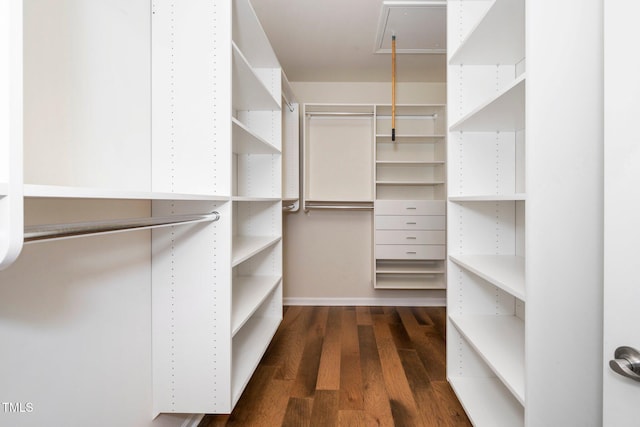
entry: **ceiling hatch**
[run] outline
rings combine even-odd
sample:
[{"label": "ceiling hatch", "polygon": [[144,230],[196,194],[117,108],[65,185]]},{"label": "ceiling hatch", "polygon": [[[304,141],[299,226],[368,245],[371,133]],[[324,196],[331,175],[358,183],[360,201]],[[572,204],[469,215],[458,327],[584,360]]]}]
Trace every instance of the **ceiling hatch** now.
[{"label": "ceiling hatch", "polygon": [[396,52],[408,54],[446,54],[446,1],[424,1],[420,0],[410,1],[394,1],[388,0],[383,2],[376,38],[375,53],[391,53],[391,43],[392,35],[396,35]]}]

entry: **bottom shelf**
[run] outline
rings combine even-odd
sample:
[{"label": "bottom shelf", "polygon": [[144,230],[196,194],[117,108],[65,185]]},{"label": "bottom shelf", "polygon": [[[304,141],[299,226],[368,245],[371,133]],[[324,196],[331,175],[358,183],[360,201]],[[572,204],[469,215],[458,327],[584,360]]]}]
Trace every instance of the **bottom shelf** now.
[{"label": "bottom shelf", "polygon": [[445,268],[444,262],[440,260],[386,260],[378,259],[376,262],[376,269],[375,273],[376,277],[375,286],[376,289],[446,289]]},{"label": "bottom shelf", "polygon": [[445,279],[443,274],[407,274],[385,273],[376,273],[375,289],[445,289],[446,287]]},{"label": "bottom shelf", "polygon": [[453,377],[448,379],[451,385],[474,426],[509,427],[524,426],[524,408],[502,384],[498,378],[467,378]]},{"label": "bottom shelf", "polygon": [[[231,385],[232,407],[235,406],[268,346],[282,319],[281,304],[281,287],[277,287],[263,304],[257,313],[252,316],[243,326],[233,339]],[[281,307],[277,314],[270,311],[270,304]]]}]

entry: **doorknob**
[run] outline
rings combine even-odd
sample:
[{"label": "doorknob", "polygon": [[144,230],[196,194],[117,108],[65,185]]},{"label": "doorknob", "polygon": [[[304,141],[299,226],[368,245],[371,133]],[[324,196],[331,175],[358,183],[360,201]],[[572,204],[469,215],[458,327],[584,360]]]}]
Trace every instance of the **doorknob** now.
[{"label": "doorknob", "polygon": [[610,368],[617,373],[624,376],[640,382],[640,352],[631,347],[621,346],[616,349],[614,355],[615,359],[609,361]]}]

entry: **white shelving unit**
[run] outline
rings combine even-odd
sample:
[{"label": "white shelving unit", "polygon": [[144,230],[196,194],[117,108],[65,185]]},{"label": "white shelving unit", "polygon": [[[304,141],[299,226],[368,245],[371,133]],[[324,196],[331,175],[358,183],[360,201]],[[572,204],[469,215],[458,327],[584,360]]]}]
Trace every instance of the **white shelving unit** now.
[{"label": "white shelving unit", "polygon": [[[448,35],[451,48],[449,58],[449,183],[448,208],[449,218],[448,241],[449,246],[448,289],[448,378],[475,426],[507,425],[511,426],[524,425],[525,401],[525,205],[526,201],[525,174],[525,89],[524,0],[498,0],[468,3],[460,1],[449,2]],[[468,19],[457,19],[464,14]]]},{"label": "white shelving unit", "polygon": [[[220,2],[154,2],[154,56],[156,63],[171,66],[161,80],[156,79],[156,92],[170,94],[175,109],[159,120],[159,125],[170,124],[168,147],[181,131],[209,148],[210,168],[215,175],[216,194],[224,197],[225,203],[218,208],[223,219],[207,242],[201,242],[202,259],[191,261],[191,271],[182,271],[185,281],[176,282],[174,255],[164,250],[173,238],[167,234],[155,236],[154,244],[159,262],[154,262],[154,271],[168,282],[154,287],[154,407],[157,412],[230,413],[243,391],[282,318],[282,152],[281,69],[249,1],[245,0],[231,0]],[[193,117],[175,115],[192,113],[193,108],[178,102],[192,102],[194,98],[203,110]],[[156,201],[153,209],[175,210],[173,204]],[[191,73],[196,67],[198,72],[195,78]],[[203,123],[200,115],[208,117]]]},{"label": "white shelving unit", "polygon": [[[597,82],[593,74],[580,72],[600,64],[597,49],[589,50],[589,20],[574,22],[576,10],[567,9],[553,16],[565,25],[562,30],[542,31],[541,26],[555,27],[548,20],[551,5],[521,0],[448,1],[448,185],[448,285],[447,374],[450,382],[474,426],[498,426],[586,425],[599,422],[601,351],[598,317],[600,306],[601,271],[596,250],[581,256],[572,244],[578,238],[580,247],[601,247],[598,181],[592,175],[601,163],[597,107]],[[582,355],[581,368],[560,366],[559,356],[569,353]],[[548,50],[559,39],[561,31],[573,33],[574,40],[586,40],[574,49],[570,41]],[[557,93],[556,89],[570,79],[573,93]],[[598,7],[594,2],[588,6],[596,18]],[[573,61],[562,63],[570,55]]]},{"label": "white shelving unit", "polygon": [[[446,107],[442,105],[396,105],[396,142],[391,139],[391,105],[376,105],[375,169],[374,246],[374,287],[380,289],[444,289],[446,285],[445,240],[446,150]],[[423,209],[424,200],[430,200],[429,208]]]}]

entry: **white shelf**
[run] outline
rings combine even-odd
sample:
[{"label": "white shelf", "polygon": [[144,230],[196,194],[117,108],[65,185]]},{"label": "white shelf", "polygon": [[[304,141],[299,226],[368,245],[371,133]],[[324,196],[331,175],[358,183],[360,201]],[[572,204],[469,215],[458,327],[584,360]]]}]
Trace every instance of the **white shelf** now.
[{"label": "white shelf", "polygon": [[233,201],[242,202],[279,202],[281,199],[277,197],[261,197],[241,196],[232,196],[231,200]]},{"label": "white shelf", "polygon": [[232,118],[233,146],[233,152],[241,154],[279,154],[280,150],[264,139],[253,132],[242,123],[235,118]]},{"label": "white shelf", "polygon": [[471,315],[461,316],[451,315],[450,319],[459,331],[504,384],[509,391],[514,395],[520,404],[524,405],[525,401],[524,348],[524,322],[516,316],[500,315]]},{"label": "white shelf", "polygon": [[376,181],[377,186],[378,185],[413,185],[417,186],[424,185],[442,185],[446,182],[444,181]]},{"label": "white shelf", "polygon": [[281,109],[279,103],[260,79],[235,44],[233,44],[233,64],[234,76],[232,84],[233,88],[233,106],[234,110],[258,110],[273,111]]},{"label": "white shelf", "polygon": [[444,269],[432,269],[432,270],[425,268],[411,268],[405,267],[391,268],[385,267],[387,268],[379,268],[375,270],[377,274],[402,275],[425,275],[442,274],[446,273]]},{"label": "white shelf", "polygon": [[452,254],[448,256],[454,263],[488,281],[506,292],[525,302],[525,262],[524,257],[509,255],[456,255]]},{"label": "white shelf", "polygon": [[100,199],[129,199],[152,200],[182,200],[205,201],[225,201],[230,199],[229,197],[198,194],[172,193],[166,192],[153,192],[95,188],[91,187],[79,187],[31,184],[24,184],[24,196],[36,198],[77,198]]},{"label": "white shelf", "polygon": [[524,58],[525,45],[524,30],[524,0],[495,0],[475,27],[462,42],[458,48],[451,56],[449,63],[453,65],[474,65],[515,64]]},{"label": "white shelf", "polygon": [[253,67],[268,68],[280,68],[280,65],[273,49],[249,0],[238,0],[233,2],[233,16],[234,20],[232,24],[233,32],[232,38],[234,43],[242,50]]},{"label": "white shelf", "polygon": [[396,134],[396,141],[391,141],[392,135],[390,134],[377,134],[376,137],[378,139],[388,139],[388,141],[377,141],[380,142],[396,143],[401,142],[423,142],[421,141],[398,141],[404,139],[412,140],[421,139],[421,140],[428,139],[441,139],[445,137],[445,135],[436,134],[438,135],[431,134],[427,135],[428,134]]},{"label": "white shelf", "polygon": [[378,160],[377,159],[376,164],[380,164],[401,165],[443,165],[446,163],[443,161],[384,161]]},{"label": "white shelf", "polygon": [[232,315],[231,323],[232,327],[232,337],[236,334],[250,318],[278,284],[282,278],[278,276],[238,276],[233,279],[233,292]]},{"label": "white shelf", "polygon": [[[422,119],[433,119],[432,115],[436,115],[441,114],[446,107],[446,104],[432,104],[428,105],[424,104],[396,104],[395,108],[396,118],[411,117],[418,117]],[[392,108],[391,104],[378,104],[376,109],[377,117],[387,118],[391,117]]]},{"label": "white shelf", "polygon": [[274,317],[254,317],[250,318],[241,330],[233,337],[233,347],[231,388],[232,406],[237,402],[269,344],[273,336],[279,325],[281,319]]},{"label": "white shelf", "polygon": [[262,236],[258,237],[250,236],[234,236],[232,246],[232,266],[235,266],[239,264],[273,245],[281,240],[281,236]]},{"label": "white shelf", "polygon": [[524,409],[497,378],[484,378],[478,377],[472,378],[450,377],[449,381],[474,426],[509,427],[517,427],[524,426]]},{"label": "white shelf", "polygon": [[514,80],[512,84],[459,120],[450,127],[450,131],[454,132],[461,131],[473,131],[477,132],[486,131],[490,132],[499,131],[516,131],[524,129],[525,123],[524,102],[525,104],[525,75],[523,74]]},{"label": "white shelf", "polygon": [[458,196],[450,196],[448,201],[455,202],[487,202],[496,201],[526,201],[526,193],[513,193],[515,194],[491,195],[480,195]]}]

